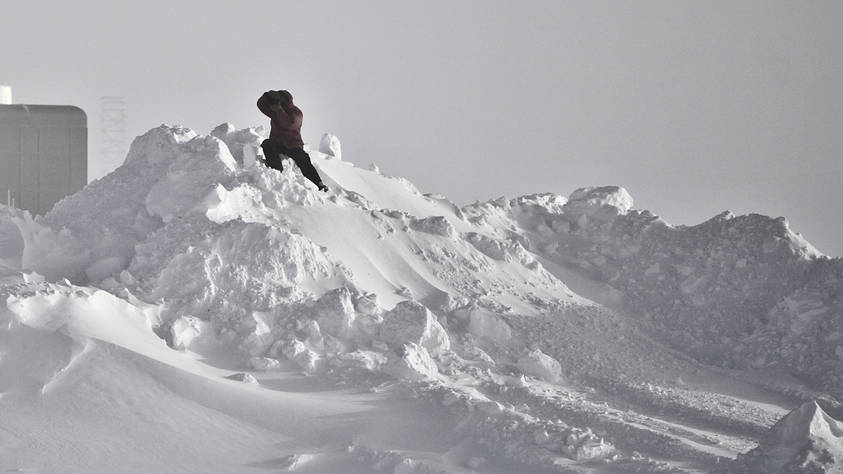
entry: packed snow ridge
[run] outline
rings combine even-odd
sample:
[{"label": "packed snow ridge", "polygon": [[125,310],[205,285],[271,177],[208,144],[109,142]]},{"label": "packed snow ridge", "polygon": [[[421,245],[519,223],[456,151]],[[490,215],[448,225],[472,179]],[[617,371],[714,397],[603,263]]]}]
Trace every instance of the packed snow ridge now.
[{"label": "packed snow ridge", "polygon": [[[0,206],[0,420],[0,468],[72,472],[244,472],[270,469],[304,472],[741,472],[843,472],[840,396],[843,391],[843,260],[822,255],[780,218],[724,213],[696,226],[673,226],[648,211],[635,210],[629,192],[616,186],[581,188],[567,197],[546,193],[458,206],[443,197],[420,193],[410,182],[342,161],[339,139],[327,133],[311,156],[331,191],[318,193],[290,162],[282,173],[262,166],[258,149],[263,131],[224,124],[205,136],[181,127],[159,126],[135,140],[122,167],[57,204],[45,217]],[[80,453],[71,460],[62,457],[66,445]]]}]

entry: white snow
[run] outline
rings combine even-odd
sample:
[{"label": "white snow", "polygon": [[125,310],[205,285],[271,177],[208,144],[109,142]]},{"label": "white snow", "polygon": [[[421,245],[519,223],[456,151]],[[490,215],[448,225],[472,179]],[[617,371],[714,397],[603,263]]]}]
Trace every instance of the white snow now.
[{"label": "white snow", "polygon": [[592,214],[604,212],[613,213],[623,215],[633,208],[633,199],[624,188],[615,186],[606,186],[604,187],[588,187],[575,190],[569,197],[565,206],[565,211],[575,213]]},{"label": "white snow", "polygon": [[525,374],[532,375],[550,382],[559,382],[562,377],[562,370],[559,362],[541,351],[540,349],[532,349],[518,359],[516,366]]},{"label": "white snow", "polygon": [[809,401],[794,410],[773,426],[767,436],[758,447],[746,455],[739,458],[742,467],[760,472],[814,472],[839,473],[843,472],[843,421],[834,419],[815,401]]},{"label": "white snow", "polygon": [[329,133],[324,133],[320,141],[319,152],[327,156],[333,157],[337,159],[342,159],[341,150],[341,144],[338,137]]},{"label": "white snow", "polygon": [[580,188],[568,197],[544,193],[459,207],[441,196],[421,194],[409,181],[341,161],[339,139],[327,133],[312,158],[332,192],[321,194],[290,165],[281,174],[258,163],[264,131],[223,124],[206,136],[184,128],[161,125],[135,140],[123,166],[61,202],[43,219],[0,205],[0,470],[23,472],[522,472],[658,472],[809,468],[841,472],[840,394],[843,390],[843,262],[820,255],[781,218],[723,214],[694,227],[673,226],[647,211],[634,210],[630,193],[618,186]]}]

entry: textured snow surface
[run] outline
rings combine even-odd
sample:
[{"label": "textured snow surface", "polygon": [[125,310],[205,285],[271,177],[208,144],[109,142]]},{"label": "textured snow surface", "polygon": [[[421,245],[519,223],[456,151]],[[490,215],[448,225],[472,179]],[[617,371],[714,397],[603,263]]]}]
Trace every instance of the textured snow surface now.
[{"label": "textured snow surface", "polygon": [[810,401],[797,408],[777,423],[771,430],[769,435],[761,441],[760,445],[745,456],[740,456],[738,466],[749,471],[762,472],[818,472],[839,473],[843,472],[843,422],[833,418],[815,401]]},{"label": "textured snow surface", "polygon": [[843,385],[843,261],[822,256],[780,218],[725,213],[694,227],[673,226],[647,211],[635,210],[629,192],[617,186],[579,188],[569,196],[538,194],[459,207],[441,196],[421,194],[410,182],[340,160],[339,139],[327,133],[312,156],[331,192],[321,194],[290,165],[281,173],[261,165],[259,147],[264,131],[222,124],[206,136],[184,128],[161,126],[136,139],[123,166],[58,204],[43,219],[0,205],[0,469],[24,472],[685,472],[841,472],[841,396]]}]

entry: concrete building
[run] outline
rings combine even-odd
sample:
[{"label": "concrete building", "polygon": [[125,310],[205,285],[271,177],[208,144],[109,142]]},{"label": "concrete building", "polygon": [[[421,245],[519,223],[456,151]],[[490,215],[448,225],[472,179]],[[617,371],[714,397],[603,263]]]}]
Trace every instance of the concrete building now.
[{"label": "concrete building", "polygon": [[28,210],[35,214],[43,214],[50,210],[54,204],[66,196],[83,188],[87,182],[87,116],[83,110],[74,106],[11,104],[11,90],[7,87],[0,87],[0,166],[0,200],[9,205],[13,201],[16,207]]}]

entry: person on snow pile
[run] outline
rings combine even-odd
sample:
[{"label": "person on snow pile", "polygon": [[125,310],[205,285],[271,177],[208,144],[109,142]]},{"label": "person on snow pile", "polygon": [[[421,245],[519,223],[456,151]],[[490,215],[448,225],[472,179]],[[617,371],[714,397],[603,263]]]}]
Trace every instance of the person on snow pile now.
[{"label": "person on snow pile", "polygon": [[280,171],[283,170],[282,155],[289,157],[297,164],[304,176],[314,183],[320,191],[327,191],[328,187],[323,183],[309,156],[304,150],[301,135],[301,129],[303,118],[303,113],[293,102],[291,93],[283,89],[278,91],[267,91],[257,100],[257,106],[262,113],[271,119],[270,137],[261,143],[267,166]]}]

